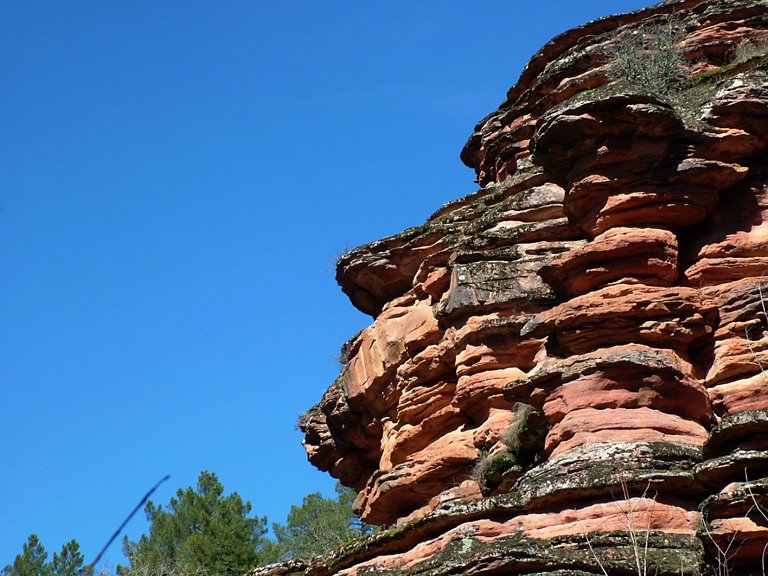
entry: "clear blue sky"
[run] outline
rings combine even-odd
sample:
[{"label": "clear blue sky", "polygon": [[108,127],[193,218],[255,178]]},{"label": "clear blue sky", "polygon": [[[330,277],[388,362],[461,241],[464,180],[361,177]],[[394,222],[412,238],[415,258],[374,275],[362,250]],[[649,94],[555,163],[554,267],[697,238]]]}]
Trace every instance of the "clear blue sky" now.
[{"label": "clear blue sky", "polygon": [[[228,491],[237,491],[271,521],[284,521],[290,506],[312,490],[332,494],[333,480],[307,465],[295,423],[337,375],[338,347],[369,321],[354,310],[334,283],[333,263],[341,251],[420,223],[441,204],[474,190],[473,175],[457,158],[475,123],[496,108],[530,56],[555,34],[592,18],[649,5],[643,0],[434,1],[412,2],[231,0],[224,2],[165,0],[3,0],[0,4],[0,389],[2,408],[0,419],[0,567],[13,559],[30,533],[37,532],[50,554],[75,537],[90,561],[146,490],[166,473],[173,476],[152,499],[166,503],[177,488],[192,485],[203,468],[217,473]],[[142,513],[128,525],[134,539],[148,527]],[[106,557],[112,565],[123,560],[118,543]]]}]

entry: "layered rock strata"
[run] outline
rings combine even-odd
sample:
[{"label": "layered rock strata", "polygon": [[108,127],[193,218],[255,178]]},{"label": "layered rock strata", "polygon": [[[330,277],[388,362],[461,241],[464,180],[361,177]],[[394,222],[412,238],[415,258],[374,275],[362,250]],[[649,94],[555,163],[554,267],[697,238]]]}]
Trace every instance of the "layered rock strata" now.
[{"label": "layered rock strata", "polygon": [[[263,573],[352,574],[642,574],[759,573],[768,536],[768,330],[766,315],[768,260],[768,3],[754,0],[676,0],[629,14],[600,19],[556,37],[533,58],[498,110],[479,123],[461,154],[464,162],[475,169],[481,189],[440,209],[423,225],[348,252],[339,260],[337,279],[353,304],[373,317],[373,323],[344,346],[342,375],[301,422],[310,461],[359,492],[355,506],[365,522],[393,527],[317,561],[271,567]],[[657,86],[627,73],[619,55],[630,41],[637,47],[637,66],[667,60],[675,73],[655,76]]]}]

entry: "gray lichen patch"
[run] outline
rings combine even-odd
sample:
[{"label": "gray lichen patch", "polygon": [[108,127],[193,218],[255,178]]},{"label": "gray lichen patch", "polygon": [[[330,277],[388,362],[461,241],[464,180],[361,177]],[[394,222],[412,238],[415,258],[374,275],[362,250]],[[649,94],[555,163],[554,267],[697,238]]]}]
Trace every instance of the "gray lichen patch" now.
[{"label": "gray lichen patch", "polygon": [[[603,568],[613,575],[637,574],[637,555],[649,574],[660,576],[699,575],[703,564],[703,551],[699,541],[695,537],[652,532],[642,536],[642,543],[638,544],[634,533],[616,532],[585,535],[591,545],[575,546],[573,538],[542,540],[530,539],[519,533],[488,541],[474,539],[470,536],[454,540],[433,556],[406,569],[384,569],[375,565],[359,569],[358,574],[385,576],[441,576],[451,574],[482,576],[494,574],[583,574],[590,575],[603,574]],[[642,550],[637,550],[638,545],[642,545]]]}]

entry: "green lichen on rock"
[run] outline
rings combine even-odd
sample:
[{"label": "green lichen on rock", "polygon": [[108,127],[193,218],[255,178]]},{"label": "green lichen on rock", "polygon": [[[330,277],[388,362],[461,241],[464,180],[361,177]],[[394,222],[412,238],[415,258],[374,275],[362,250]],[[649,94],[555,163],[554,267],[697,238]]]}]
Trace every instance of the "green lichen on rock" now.
[{"label": "green lichen on rock", "polygon": [[492,454],[483,455],[478,461],[473,472],[473,476],[477,481],[483,494],[488,495],[492,494],[499,486],[507,475],[511,473],[518,475],[522,472],[522,467],[519,465],[518,460],[513,454],[507,451],[499,451]]}]

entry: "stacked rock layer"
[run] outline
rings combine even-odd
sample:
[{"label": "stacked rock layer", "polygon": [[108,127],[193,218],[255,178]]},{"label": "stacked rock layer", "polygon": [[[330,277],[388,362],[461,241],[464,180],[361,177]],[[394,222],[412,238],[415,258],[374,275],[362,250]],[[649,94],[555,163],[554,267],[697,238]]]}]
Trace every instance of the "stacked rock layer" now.
[{"label": "stacked rock layer", "polygon": [[[272,567],[263,573],[351,574],[759,574],[768,536],[768,281],[768,2],[752,0],[678,0],[589,23],[553,39],[530,62],[500,108],[478,124],[461,156],[476,171],[481,190],[441,208],[423,225],[348,252],[339,260],[337,279],[355,306],[373,317],[373,323],[344,346],[342,374],[301,422],[310,461],[359,492],[355,506],[365,522],[391,527],[321,559]],[[645,63],[668,59],[674,74],[651,76],[656,85],[625,71],[628,44]]]}]

